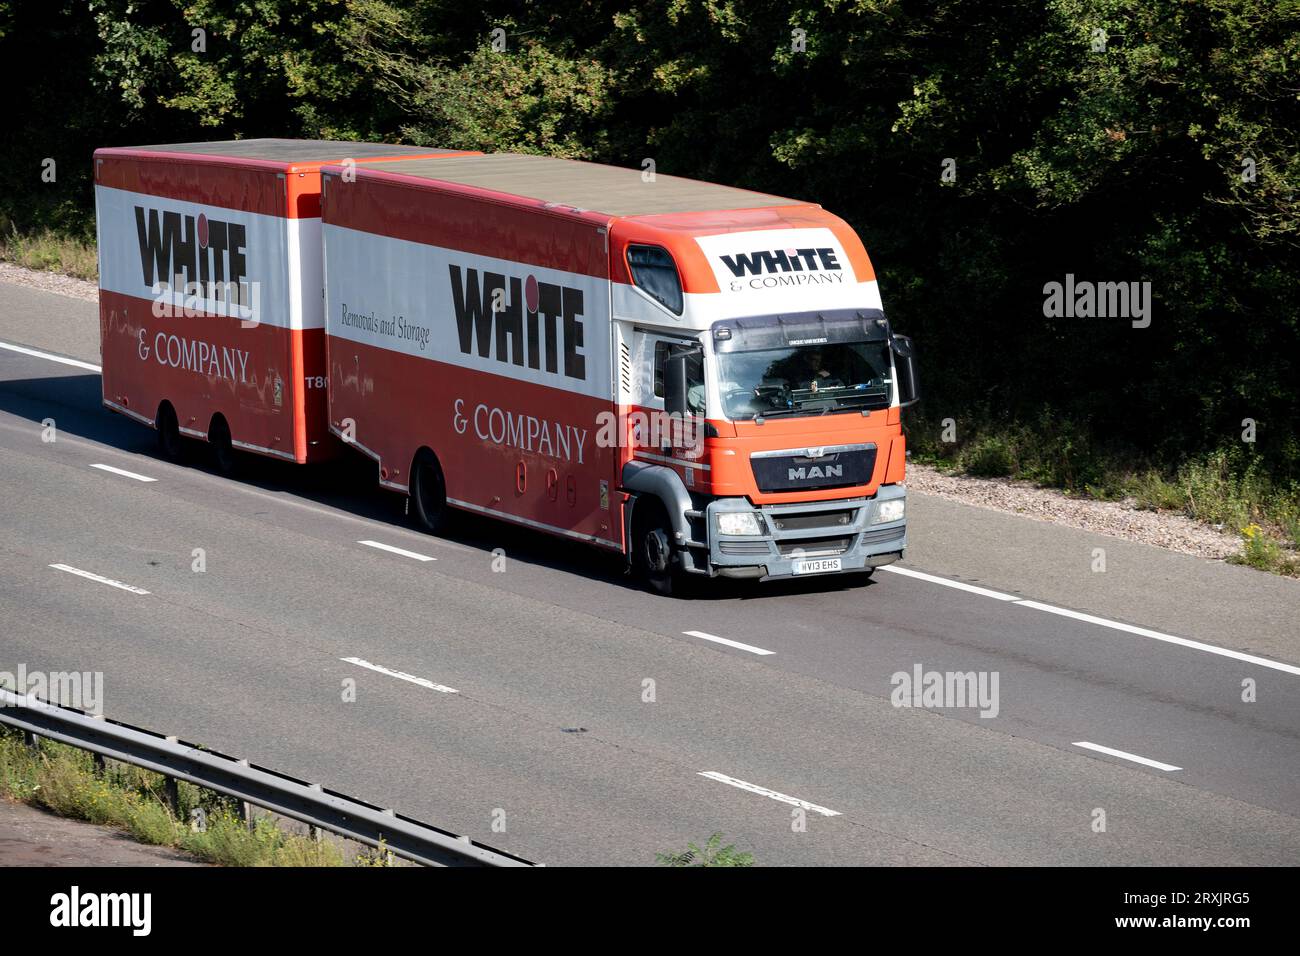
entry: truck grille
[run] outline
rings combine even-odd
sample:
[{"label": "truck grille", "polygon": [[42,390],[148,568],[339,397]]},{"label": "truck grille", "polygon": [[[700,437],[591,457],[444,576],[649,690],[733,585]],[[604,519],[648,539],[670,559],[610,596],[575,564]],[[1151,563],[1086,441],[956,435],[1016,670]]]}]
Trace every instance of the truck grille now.
[{"label": "truck grille", "polygon": [[765,493],[783,491],[828,489],[869,484],[873,472],[877,453],[874,443],[863,446],[852,446],[841,451],[830,449],[820,456],[811,457],[801,452],[751,455],[751,464],[759,490]]},{"label": "truck grille", "polygon": [[829,530],[839,526],[852,525],[856,517],[856,509],[807,512],[800,513],[769,512],[768,517],[777,531],[786,532],[804,530]]},{"label": "truck grille", "polygon": [[776,542],[778,549],[782,556],[789,557],[797,551],[811,557],[842,554],[849,549],[853,541],[853,536],[846,537],[822,538],[795,540],[781,540]]},{"label": "truck grille", "polygon": [[731,555],[759,555],[766,556],[770,554],[770,547],[768,542],[763,540],[751,541],[720,539],[717,544],[720,553]]}]

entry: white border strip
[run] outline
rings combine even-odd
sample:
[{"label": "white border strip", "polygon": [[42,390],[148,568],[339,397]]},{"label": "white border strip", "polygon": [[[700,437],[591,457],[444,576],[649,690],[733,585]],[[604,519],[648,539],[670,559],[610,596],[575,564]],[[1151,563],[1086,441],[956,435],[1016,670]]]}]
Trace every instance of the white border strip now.
[{"label": "white border strip", "polygon": [[402,672],[392,670],[355,657],[345,657],[340,660],[380,673],[419,685],[423,687],[443,693],[454,694],[459,693],[456,689]]},{"label": "white border strip", "polygon": [[147,595],[151,593],[144,589],[63,564],[51,564],[47,567],[59,570],[140,595]]},{"label": "white border strip", "polygon": [[992,598],[1006,602],[1155,640],[1205,652],[1294,675],[1300,677],[1300,666],[1274,660],[1209,644],[1054,606],[1004,593],[894,565],[880,566],[878,570],[901,575]]},{"label": "white border strip", "polygon": [[839,812],[741,780],[713,771],[697,772],[701,776],[753,793],[768,797],[778,801],[829,817],[841,815]]},{"label": "white border strip", "polygon": [[0,342],[0,348],[19,353],[94,372],[101,373],[102,367],[78,360],[64,357],[34,349],[4,342]]},{"label": "white border strip", "polygon": [[428,562],[438,560],[434,557],[425,555],[373,540],[360,540],[356,543],[363,545],[413,559],[422,562]]},{"label": "white border strip", "polygon": [[901,575],[973,593],[1003,601],[1014,602],[1021,600],[1016,596],[936,576],[896,565],[879,566],[878,570]]},{"label": "white border strip", "polygon": [[1015,603],[1023,606],[1172,644],[1202,651],[1300,676],[1300,667],[1208,644],[1106,619],[1029,600],[1022,600]]},{"label": "white border strip", "polygon": [[91,464],[90,467],[96,469],[137,480],[143,482],[156,482],[158,479],[132,472],[105,464]]},{"label": "white border strip", "polygon": [[1085,741],[1073,742],[1074,746],[1134,762],[1167,772],[1182,770],[1183,768],[1122,751]]},{"label": "white border strip", "polygon": [[683,634],[756,654],[762,656],[773,655],[775,652],[699,631],[684,631]]}]

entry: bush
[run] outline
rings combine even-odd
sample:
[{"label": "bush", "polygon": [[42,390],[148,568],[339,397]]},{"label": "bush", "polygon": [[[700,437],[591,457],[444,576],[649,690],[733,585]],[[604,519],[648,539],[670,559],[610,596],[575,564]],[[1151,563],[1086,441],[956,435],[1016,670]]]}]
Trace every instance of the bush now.
[{"label": "bush", "polygon": [[1017,473],[1017,461],[1011,446],[1007,440],[996,436],[989,436],[978,440],[964,450],[959,457],[959,465],[969,475],[986,478],[1011,476]]}]

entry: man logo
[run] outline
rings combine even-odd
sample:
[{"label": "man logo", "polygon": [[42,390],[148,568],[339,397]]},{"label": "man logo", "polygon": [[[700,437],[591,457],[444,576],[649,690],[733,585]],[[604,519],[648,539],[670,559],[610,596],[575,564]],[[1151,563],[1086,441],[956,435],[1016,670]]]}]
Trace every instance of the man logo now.
[{"label": "man logo", "polygon": [[[832,478],[843,478],[843,466],[828,464],[824,466],[798,467],[788,469],[788,477],[789,481]],[[809,457],[819,457],[810,455]]]}]

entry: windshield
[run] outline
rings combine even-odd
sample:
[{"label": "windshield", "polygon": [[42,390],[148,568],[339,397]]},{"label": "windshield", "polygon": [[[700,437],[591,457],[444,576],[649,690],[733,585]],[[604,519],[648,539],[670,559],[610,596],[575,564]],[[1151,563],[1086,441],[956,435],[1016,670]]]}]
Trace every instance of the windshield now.
[{"label": "windshield", "polygon": [[730,420],[783,415],[810,415],[883,408],[890,406],[892,382],[888,344],[883,342],[822,343],[766,350],[725,352],[718,355],[720,394],[723,409]]}]

